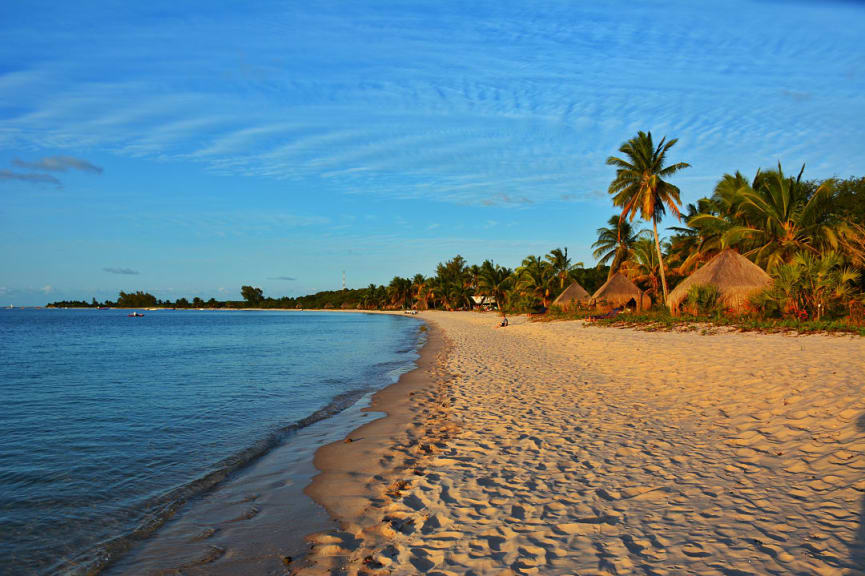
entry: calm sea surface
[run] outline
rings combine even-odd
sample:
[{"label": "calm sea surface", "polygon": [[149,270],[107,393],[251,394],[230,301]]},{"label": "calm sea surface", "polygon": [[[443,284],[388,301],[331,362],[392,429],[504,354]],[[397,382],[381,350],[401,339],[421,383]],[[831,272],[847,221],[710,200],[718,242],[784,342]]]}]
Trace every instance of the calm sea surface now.
[{"label": "calm sea surface", "polygon": [[42,574],[98,566],[124,551],[130,543],[154,530],[185,501],[213,487],[232,472],[290,438],[297,427],[337,412],[368,391],[389,384],[414,364],[419,335],[419,323],[399,316],[302,312],[152,311],[137,319],[117,310],[4,310],[0,312],[0,574]]}]

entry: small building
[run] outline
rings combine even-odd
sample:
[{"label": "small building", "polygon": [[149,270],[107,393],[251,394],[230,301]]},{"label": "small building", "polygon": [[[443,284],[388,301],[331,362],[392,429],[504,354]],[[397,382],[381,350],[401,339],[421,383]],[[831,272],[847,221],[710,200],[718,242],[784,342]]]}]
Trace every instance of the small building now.
[{"label": "small building", "polygon": [[586,302],[590,301],[590,295],[579,283],[575,281],[566,288],[553,302],[553,304],[564,308],[569,306],[573,306],[575,303]]},{"label": "small building", "polygon": [[625,307],[637,310],[644,310],[651,307],[651,298],[641,290],[628,278],[623,274],[617,272],[606,281],[591,297],[591,303],[595,305],[606,305],[610,307]]},{"label": "small building", "polygon": [[712,286],[717,289],[720,302],[726,307],[738,312],[749,309],[751,298],[771,285],[772,279],[764,270],[732,249],[724,249],[682,282],[668,295],[667,304],[674,313],[687,298],[691,288],[695,286]]},{"label": "small building", "polygon": [[496,309],[496,299],[492,296],[486,296],[474,295],[471,296],[472,304],[472,308],[478,309],[478,308],[487,310]]}]

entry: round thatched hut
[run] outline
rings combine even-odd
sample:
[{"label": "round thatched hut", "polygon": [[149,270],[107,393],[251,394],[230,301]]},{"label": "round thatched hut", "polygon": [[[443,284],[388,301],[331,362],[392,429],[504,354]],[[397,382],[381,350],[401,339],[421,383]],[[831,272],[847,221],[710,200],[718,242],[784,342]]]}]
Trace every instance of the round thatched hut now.
[{"label": "round thatched hut", "polygon": [[748,309],[750,298],[769,286],[772,281],[770,276],[761,268],[743,256],[731,249],[726,249],[715,256],[672,290],[668,296],[667,303],[671,310],[675,311],[687,299],[690,287],[707,285],[715,287],[718,291],[720,301],[727,307],[737,311],[742,311]]},{"label": "round thatched hut", "polygon": [[638,310],[648,309],[651,305],[651,298],[642,291],[629,279],[623,273],[617,273],[612,276],[592,295],[591,300],[592,304],[601,304],[605,303],[610,306],[615,307],[623,306],[628,307],[632,307]]},{"label": "round thatched hut", "polygon": [[589,293],[576,281],[569,286],[553,301],[553,305],[564,307],[571,305],[576,302],[581,302],[588,301],[590,297]]}]

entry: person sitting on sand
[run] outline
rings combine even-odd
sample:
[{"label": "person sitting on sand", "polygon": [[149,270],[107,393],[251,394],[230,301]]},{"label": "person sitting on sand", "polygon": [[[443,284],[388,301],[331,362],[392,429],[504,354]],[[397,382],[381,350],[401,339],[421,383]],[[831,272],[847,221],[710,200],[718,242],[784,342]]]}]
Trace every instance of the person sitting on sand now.
[{"label": "person sitting on sand", "polygon": [[508,325],[508,319],[505,317],[503,317],[503,319],[499,326],[500,327],[507,327]]}]

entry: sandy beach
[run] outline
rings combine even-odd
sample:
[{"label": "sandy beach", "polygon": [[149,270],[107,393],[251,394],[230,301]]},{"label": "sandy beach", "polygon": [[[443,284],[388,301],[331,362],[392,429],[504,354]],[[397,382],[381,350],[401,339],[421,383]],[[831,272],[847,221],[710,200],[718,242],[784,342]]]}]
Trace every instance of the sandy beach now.
[{"label": "sandy beach", "polygon": [[432,330],[417,370],[375,397],[372,408],[391,414],[348,435],[351,440],[320,449],[315,464],[324,471],[307,491],[341,522],[342,530],[315,534],[303,574],[726,574],[865,574],[865,393],[865,339],[847,337],[744,334],[655,333],[585,326],[579,322],[531,323],[516,317],[507,329],[496,329],[497,317],[491,314],[423,312]]}]

